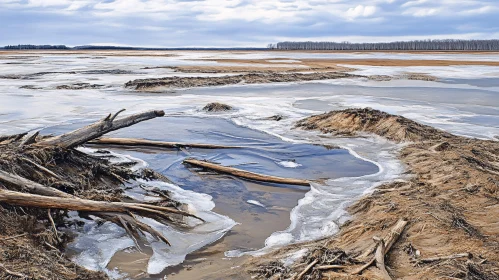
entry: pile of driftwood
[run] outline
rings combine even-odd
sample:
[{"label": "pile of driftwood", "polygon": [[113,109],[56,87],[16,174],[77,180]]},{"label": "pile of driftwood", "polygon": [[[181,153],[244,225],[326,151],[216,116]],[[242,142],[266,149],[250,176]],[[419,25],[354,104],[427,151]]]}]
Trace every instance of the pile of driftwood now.
[{"label": "pile of driftwood", "polygon": [[[204,222],[200,218],[183,210],[181,204],[171,200],[168,193],[161,193],[162,201],[147,203],[135,201],[123,195],[123,184],[136,178],[155,179],[163,179],[156,172],[147,169],[140,172],[133,172],[126,166],[112,163],[104,157],[97,157],[81,152],[77,147],[96,139],[109,132],[133,125],[154,118],[164,116],[164,111],[149,111],[119,118],[121,110],[85,127],[57,136],[41,136],[38,132],[30,134],[26,133],[0,137],[0,211],[5,218],[0,225],[0,239],[3,249],[7,248],[6,242],[17,241],[27,237],[34,239],[44,231],[42,224],[52,232],[51,238],[44,238],[42,243],[49,247],[62,249],[69,238],[63,233],[57,231],[57,227],[67,222],[62,216],[70,210],[77,211],[84,217],[101,221],[109,221],[123,228],[139,247],[139,239],[144,239],[146,233],[157,239],[169,244],[167,238],[150,226],[140,221],[139,217],[147,217],[157,221],[175,226],[186,226],[186,217]],[[19,277],[23,275],[30,278],[46,278],[71,279],[71,277],[56,276],[39,272],[32,274],[33,269],[25,266],[17,269],[24,271],[31,269],[29,273],[13,270],[15,259],[29,254],[24,252],[14,257],[12,251],[2,251],[0,258],[0,277]],[[157,195],[159,190],[148,190]]]},{"label": "pile of driftwood", "polygon": [[[112,178],[121,183],[135,176],[124,169],[110,166],[108,162],[85,154],[73,149],[87,142],[95,139],[108,132],[133,125],[139,122],[163,116],[164,111],[150,111],[116,119],[123,110],[85,127],[56,137],[42,137],[35,133],[31,135],[20,135],[4,137],[0,143],[3,152],[1,160],[0,181],[2,188],[0,192],[0,202],[13,206],[34,207],[39,208],[72,210],[86,212],[90,212],[94,215],[122,226],[134,238],[139,237],[138,233],[146,232],[163,241],[169,243],[165,237],[155,230],[137,219],[135,215],[147,217],[164,222],[173,222],[172,215],[198,218],[191,214],[174,208],[136,202],[104,201],[86,199],[78,195],[78,191],[88,186],[83,186],[61,174],[53,171],[50,166],[55,164],[57,169],[69,169],[72,162],[76,169],[88,167],[94,170],[94,174],[86,178],[99,176],[103,178]],[[28,176],[22,177],[15,169],[28,168],[21,172]],[[17,166],[11,161],[22,162]],[[46,184],[38,183],[45,180]]]}]

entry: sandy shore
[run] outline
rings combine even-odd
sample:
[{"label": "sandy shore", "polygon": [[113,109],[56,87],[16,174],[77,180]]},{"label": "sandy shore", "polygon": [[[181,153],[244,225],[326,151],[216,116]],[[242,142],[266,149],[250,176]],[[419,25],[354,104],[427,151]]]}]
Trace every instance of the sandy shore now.
[{"label": "sandy shore", "polygon": [[[308,118],[298,123],[300,128],[316,130],[339,136],[351,136],[360,133],[373,133],[397,142],[407,143],[398,156],[407,166],[408,172],[414,176],[410,180],[395,182],[380,186],[373,194],[362,199],[348,209],[353,218],[341,227],[339,234],[327,239],[306,244],[290,246],[267,256],[250,261],[246,268],[250,273],[256,270],[258,278],[285,279],[298,275],[314,260],[318,260],[313,266],[329,264],[323,255],[341,251],[343,257],[333,263],[343,265],[340,269],[318,270],[311,267],[305,279],[383,279],[378,268],[372,266],[359,275],[350,274],[372,258],[376,246],[373,240],[374,236],[385,237],[400,218],[409,221],[398,241],[386,255],[386,264],[392,277],[396,279],[499,279],[499,165],[499,142],[460,137],[417,123],[405,118],[370,109],[351,109],[332,112]],[[311,252],[287,268],[273,269],[277,261],[302,248],[309,248]],[[464,257],[441,261],[425,261],[429,258],[469,253],[468,258]]]}]

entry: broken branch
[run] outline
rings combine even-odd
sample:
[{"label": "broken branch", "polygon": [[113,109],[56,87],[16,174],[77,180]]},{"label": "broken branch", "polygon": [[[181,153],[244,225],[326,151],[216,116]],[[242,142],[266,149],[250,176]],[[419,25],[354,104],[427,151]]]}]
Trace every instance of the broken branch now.
[{"label": "broken branch", "polygon": [[326,270],[339,269],[343,269],[347,268],[347,266],[341,265],[322,265],[324,266],[320,266],[316,267],[316,269],[321,270]]},{"label": "broken branch", "polygon": [[382,276],[384,280],[392,280],[392,279],[385,267],[385,247],[384,240],[376,237],[372,238],[378,243],[378,246],[375,255],[376,265],[381,272]]},{"label": "broken branch", "polygon": [[34,166],[41,171],[57,179],[61,180],[61,178],[56,174],[50,170],[42,166],[31,160],[24,157],[21,157],[21,161],[22,160],[28,163],[29,163]]},{"label": "broken branch", "polygon": [[19,145],[19,147],[23,147],[23,146],[32,144],[36,142],[36,137],[38,137],[39,133],[39,131],[36,131],[36,132],[30,135],[26,136],[23,140]]},{"label": "broken branch", "polygon": [[320,261],[317,259],[315,260],[306,267],[296,278],[293,279],[296,280],[301,280],[304,275],[314,267],[312,266],[314,266]]},{"label": "broken branch", "polygon": [[445,260],[455,259],[460,258],[470,258],[473,256],[469,253],[463,253],[459,254],[456,254],[447,256],[437,257],[427,258],[419,260],[419,263],[427,263]]}]

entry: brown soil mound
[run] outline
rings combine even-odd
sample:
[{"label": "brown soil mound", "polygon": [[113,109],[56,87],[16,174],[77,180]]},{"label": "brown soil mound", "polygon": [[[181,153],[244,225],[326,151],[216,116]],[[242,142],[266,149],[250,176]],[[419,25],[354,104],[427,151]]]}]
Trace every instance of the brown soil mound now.
[{"label": "brown soil mound", "polygon": [[316,73],[302,74],[294,73],[290,74],[276,73],[264,74],[266,73],[255,73],[230,76],[216,77],[169,77],[153,79],[139,79],[127,82],[125,85],[126,88],[145,91],[151,90],[151,91],[164,89],[202,87],[213,86],[231,85],[243,83],[246,84],[262,84],[267,83],[290,82],[321,80],[346,78],[351,77],[359,77],[361,76],[338,72],[325,72],[323,73]]},{"label": "brown soil mound", "polygon": [[[288,247],[269,256],[255,260],[249,265],[249,271],[267,271],[270,262],[300,248],[325,248],[331,250],[343,250],[352,260],[340,263],[340,268],[320,269],[324,261],[320,254],[317,258],[306,257],[285,269],[276,269],[272,279],[285,279],[303,272],[306,266],[313,265],[301,279],[383,279],[380,271],[374,264],[359,274],[353,273],[373,258],[376,247],[373,236],[385,237],[399,219],[406,219],[408,223],[398,240],[386,254],[386,264],[392,279],[499,279],[499,142],[454,136],[400,117],[369,109],[350,109],[312,117],[300,122],[299,126],[324,131],[370,132],[398,141],[419,141],[415,143],[408,143],[400,153],[400,158],[407,166],[407,171],[414,176],[408,181],[393,182],[379,187],[373,194],[362,199],[348,209],[353,219],[343,225],[337,235],[322,241]],[[436,260],[430,258],[454,255],[453,258]],[[335,259],[328,256],[327,261]]]},{"label": "brown soil mound", "polygon": [[397,142],[408,141],[425,141],[453,137],[452,135],[443,131],[424,125],[418,123],[404,117],[390,114],[377,110],[366,108],[364,109],[351,109],[336,111],[310,117],[298,122],[297,127],[309,130],[319,130],[325,133],[330,133],[341,136],[352,136],[362,132],[375,134]]},{"label": "brown soil mound", "polygon": [[104,85],[95,84],[85,83],[74,83],[76,84],[64,85],[60,85],[56,87],[56,89],[61,90],[73,90],[92,89],[99,89],[105,87]]},{"label": "brown soil mound", "polygon": [[230,111],[230,110],[234,109],[229,105],[225,104],[216,102],[214,102],[206,105],[203,109],[203,111],[212,112]]}]

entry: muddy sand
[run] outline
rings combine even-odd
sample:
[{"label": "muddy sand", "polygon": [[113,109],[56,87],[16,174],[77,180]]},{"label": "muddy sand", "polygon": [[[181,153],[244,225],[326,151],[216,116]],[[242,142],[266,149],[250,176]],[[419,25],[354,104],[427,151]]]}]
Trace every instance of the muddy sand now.
[{"label": "muddy sand", "polygon": [[[392,279],[499,279],[499,142],[467,138],[453,135],[405,118],[370,109],[348,109],[310,117],[297,123],[298,129],[315,130],[334,136],[374,134],[405,144],[399,154],[399,159],[407,165],[407,173],[413,175],[411,179],[382,185],[371,195],[365,197],[348,208],[352,218],[342,226],[338,234],[320,241],[289,246],[266,256],[253,259],[244,266],[247,273],[261,279],[288,279],[293,276],[302,279],[387,279],[375,265],[371,265],[362,272],[355,274],[363,265],[373,259],[377,246],[373,238],[377,236],[387,240],[394,225],[403,221],[407,222],[393,246],[386,254],[385,264]],[[283,266],[280,260],[303,248],[310,249],[307,254],[288,267]],[[440,259],[434,257],[449,257]]]}]

